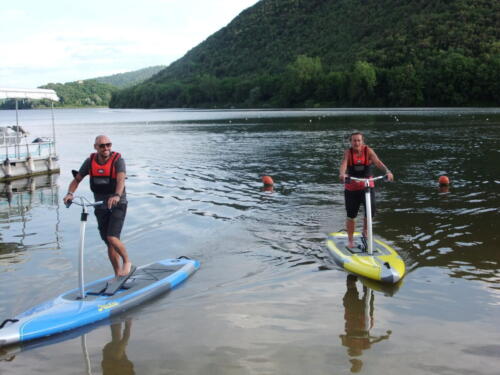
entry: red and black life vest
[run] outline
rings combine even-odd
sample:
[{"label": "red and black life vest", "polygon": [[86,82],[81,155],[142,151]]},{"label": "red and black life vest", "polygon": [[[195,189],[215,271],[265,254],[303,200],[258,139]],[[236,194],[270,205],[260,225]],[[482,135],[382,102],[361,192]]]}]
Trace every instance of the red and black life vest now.
[{"label": "red and black life vest", "polygon": [[90,166],[90,187],[93,192],[99,194],[115,194],[117,182],[116,177],[116,162],[121,157],[120,153],[112,152],[106,163],[102,165],[97,162],[97,153],[92,153],[90,156],[91,165]]},{"label": "red and black life vest", "polygon": [[[373,166],[370,160],[368,155],[369,147],[364,145],[360,156],[352,150],[352,146],[349,150],[349,156],[347,168],[347,173],[349,176],[361,178],[371,177],[373,174]],[[346,183],[345,188],[348,190],[363,190],[364,186],[363,182],[355,181],[351,181],[350,183]],[[372,181],[370,185],[374,185]]]}]

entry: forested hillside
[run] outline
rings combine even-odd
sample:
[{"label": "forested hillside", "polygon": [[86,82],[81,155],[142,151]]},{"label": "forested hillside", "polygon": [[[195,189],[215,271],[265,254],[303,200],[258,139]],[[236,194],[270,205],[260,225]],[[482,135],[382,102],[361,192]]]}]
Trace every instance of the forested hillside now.
[{"label": "forested hillside", "polygon": [[132,86],[140,83],[148,79],[157,73],[165,68],[166,66],[161,65],[157,66],[154,66],[130,72],[116,74],[108,76],[95,78],[97,82],[108,84],[118,88],[124,88]]},{"label": "forested hillside", "polygon": [[65,83],[50,83],[41,87],[42,88],[55,90],[60,99],[59,106],[86,106],[108,106],[112,92],[117,90],[117,88],[108,84],[101,83],[94,80],[86,80],[84,81],[80,81]]},{"label": "forested hillside", "polygon": [[[119,89],[129,87],[140,83],[162,70],[166,66],[154,66],[134,71],[96,78],[64,83],[50,83],[39,87],[55,90],[61,101],[54,106],[79,107],[108,106],[113,93]],[[39,101],[21,100],[18,104],[19,108],[34,108],[51,106],[50,102],[45,100]],[[15,100],[6,100],[0,103],[0,109],[15,109]]]},{"label": "forested hillside", "polygon": [[161,72],[139,85],[114,93],[111,102],[112,107],[270,107],[333,106],[441,106],[500,105],[500,0],[262,0],[238,16],[226,27],[218,31]]},{"label": "forested hillside", "polygon": [[[54,102],[53,105],[57,107],[61,106],[72,107],[86,107],[103,106],[107,107],[111,98],[112,93],[118,89],[116,87],[93,80],[80,81],[64,83],[50,83],[39,88],[55,90],[60,100],[59,102]],[[18,108],[23,109],[50,107],[52,103],[48,100],[37,100],[33,101],[26,99],[18,101]],[[15,109],[15,99],[10,99],[0,102],[0,109]]]}]

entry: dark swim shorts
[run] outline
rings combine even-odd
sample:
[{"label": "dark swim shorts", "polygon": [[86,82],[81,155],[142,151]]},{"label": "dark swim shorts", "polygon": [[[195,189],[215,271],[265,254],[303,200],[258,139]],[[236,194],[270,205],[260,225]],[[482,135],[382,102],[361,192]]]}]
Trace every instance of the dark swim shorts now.
[{"label": "dark swim shorts", "polygon": [[[361,203],[363,203],[365,210],[365,217],[366,215],[365,190],[360,190],[356,191],[344,190],[345,196],[345,205],[347,213],[347,217],[353,219],[357,217]],[[371,201],[371,206],[372,218],[375,214],[376,209],[375,198],[375,194],[374,189],[371,189],[371,195],[370,193]]]},{"label": "dark swim shorts", "polygon": [[97,219],[99,232],[101,237],[103,241],[107,243],[107,237],[110,236],[120,238],[120,236],[126,214],[127,208],[127,204],[118,204],[111,209],[103,208],[95,208],[95,215]]}]

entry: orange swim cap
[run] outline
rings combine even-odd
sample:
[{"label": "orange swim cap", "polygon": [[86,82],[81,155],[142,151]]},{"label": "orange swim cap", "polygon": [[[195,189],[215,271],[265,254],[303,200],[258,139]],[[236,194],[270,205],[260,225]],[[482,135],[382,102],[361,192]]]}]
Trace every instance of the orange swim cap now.
[{"label": "orange swim cap", "polygon": [[440,185],[449,185],[450,182],[448,177],[443,175],[444,176],[440,176],[438,181]]},{"label": "orange swim cap", "polygon": [[263,181],[264,185],[273,185],[274,183],[273,179],[269,176],[263,176],[262,179],[262,183]]}]

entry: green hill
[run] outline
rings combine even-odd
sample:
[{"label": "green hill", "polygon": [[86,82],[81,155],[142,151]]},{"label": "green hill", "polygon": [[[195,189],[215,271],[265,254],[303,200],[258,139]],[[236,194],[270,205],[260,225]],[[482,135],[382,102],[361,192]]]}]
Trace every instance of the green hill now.
[{"label": "green hill", "polygon": [[363,106],[434,106],[497,105],[500,101],[500,47],[499,34],[500,2],[495,0],[262,0],[252,7],[244,11],[228,25],[191,50],[183,57],[151,78],[136,86],[114,93],[110,105],[114,107],[236,107]]},{"label": "green hill", "polygon": [[[129,87],[140,83],[150,78],[166,67],[161,65],[141,69],[134,71],[96,78],[64,83],[50,83],[39,87],[55,90],[60,99],[60,103],[54,104],[57,106],[80,107],[108,106],[113,93],[119,89]],[[50,106],[50,101],[39,101],[21,100],[18,104],[19,108],[25,109]],[[0,102],[0,109],[15,109],[15,100],[5,100]]]},{"label": "green hill", "polygon": [[[117,74],[109,76],[64,83],[50,83],[40,87],[55,90],[60,99],[58,106],[83,107],[104,106],[108,106],[113,93],[120,88],[128,87],[140,83],[149,78],[164,68],[164,66],[155,66],[130,72]],[[38,107],[48,105],[44,102],[39,102],[35,103],[28,101],[23,103],[24,107]],[[5,106],[12,106],[12,103],[6,103]]]},{"label": "green hill", "polygon": [[[80,81],[64,83],[50,83],[39,87],[42,88],[55,90],[60,99],[59,103],[54,103],[54,106],[73,107],[85,107],[108,106],[112,93],[118,89],[116,87],[93,80]],[[50,107],[52,103],[48,100],[37,100],[33,101],[27,99],[18,101],[18,108],[24,109]],[[15,99],[9,99],[0,103],[0,109],[15,109]]]},{"label": "green hill", "polygon": [[42,88],[55,90],[60,99],[58,106],[87,107],[98,106],[108,106],[112,93],[118,89],[110,85],[98,82],[95,80],[83,80],[85,81],[80,81],[65,83],[50,83],[40,87]]},{"label": "green hill", "polygon": [[148,79],[166,67],[166,66],[160,65],[129,72],[116,74],[108,76],[95,78],[96,81],[102,83],[111,85],[118,88],[123,88],[131,86],[136,85]]}]

